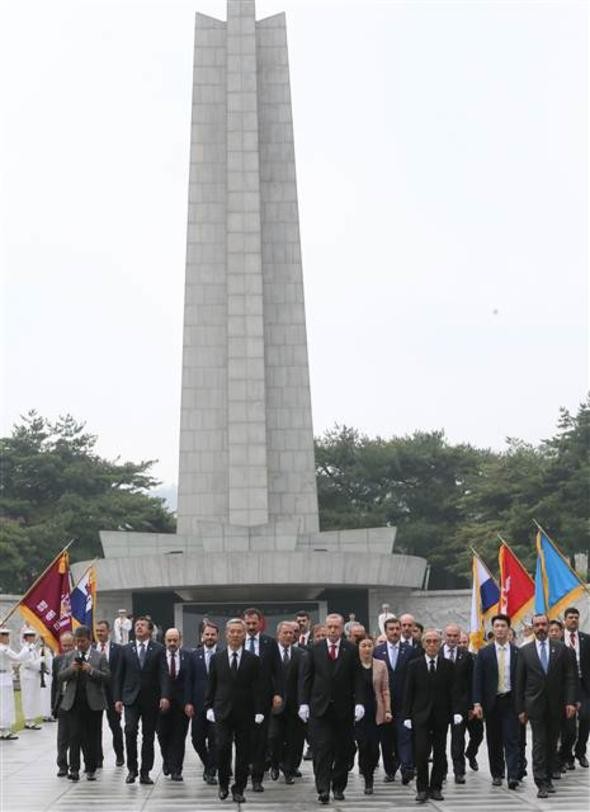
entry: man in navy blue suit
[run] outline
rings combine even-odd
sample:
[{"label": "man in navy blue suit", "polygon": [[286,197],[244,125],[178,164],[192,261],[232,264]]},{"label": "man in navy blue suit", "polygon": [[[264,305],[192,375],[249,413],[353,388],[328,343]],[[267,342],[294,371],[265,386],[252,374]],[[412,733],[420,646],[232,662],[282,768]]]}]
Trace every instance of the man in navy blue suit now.
[{"label": "man in navy blue suit", "polygon": [[515,701],[516,677],[517,665],[520,654],[519,649],[509,642],[510,618],[504,614],[497,614],[492,619],[492,625],[494,640],[479,651],[476,658],[473,676],[473,710],[476,718],[485,718],[486,738],[493,786],[500,786],[506,773],[509,789],[516,789],[522,773],[522,767],[520,763],[520,733]]},{"label": "man in navy blue suit", "polygon": [[183,781],[182,773],[185,753],[185,743],[188,726],[188,718],[185,712],[185,701],[186,685],[189,681],[190,663],[189,652],[181,647],[181,636],[179,630],[175,628],[171,628],[166,631],[164,639],[165,649],[162,653],[162,664],[168,675],[169,683],[169,708],[160,714],[158,721],[157,733],[163,760],[163,769],[164,775],[170,775],[172,781]]},{"label": "man in navy blue suit", "polygon": [[384,627],[387,640],[375,648],[373,656],[384,661],[388,667],[389,682],[393,720],[380,726],[382,756],[386,782],[394,782],[396,770],[401,766],[402,782],[407,785],[414,777],[414,763],[412,739],[412,731],[403,726],[402,712],[407,664],[413,659],[423,653],[419,646],[412,646],[401,642],[401,624],[398,618],[390,618],[385,621]]},{"label": "man in navy blue suit", "polygon": [[203,627],[201,634],[201,646],[192,652],[190,658],[190,675],[186,684],[185,705],[185,712],[191,720],[191,738],[193,746],[203,765],[203,780],[210,785],[216,785],[217,761],[215,735],[215,725],[206,718],[205,702],[211,658],[219,649],[219,629],[212,621],[207,621]]},{"label": "man in navy blue suit", "polygon": [[[105,692],[107,705],[106,712],[108,722],[112,735],[112,741],[116,759],[116,766],[124,766],[124,748],[120,714],[115,711],[113,692],[113,680],[117,671],[121,647],[120,645],[109,640],[110,626],[108,620],[100,620],[95,625],[97,642],[93,647],[105,655],[112,676],[105,685]],[[102,725],[101,723],[98,747],[98,755],[97,766],[102,768],[103,762],[102,735]]]}]

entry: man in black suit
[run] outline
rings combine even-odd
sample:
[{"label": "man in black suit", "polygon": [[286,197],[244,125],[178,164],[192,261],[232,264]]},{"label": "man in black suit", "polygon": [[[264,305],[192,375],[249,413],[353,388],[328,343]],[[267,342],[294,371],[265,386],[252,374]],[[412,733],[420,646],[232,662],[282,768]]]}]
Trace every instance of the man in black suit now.
[{"label": "man in black suit", "polygon": [[326,618],[327,638],[313,646],[305,659],[299,694],[299,716],[305,724],[309,719],[316,787],[320,803],[328,804],[331,787],[335,800],[344,800],[344,792],[348,779],[349,758],[352,751],[355,721],[360,721],[364,714],[363,701],[364,697],[358,649],[343,638],[344,621],[341,615],[331,614]]},{"label": "man in black suit", "polygon": [[[95,628],[97,643],[93,646],[96,650],[105,655],[111,674],[109,681],[105,685],[105,693],[107,702],[106,713],[108,722],[112,735],[112,741],[116,759],[116,766],[124,766],[124,755],[123,734],[121,726],[121,715],[115,710],[112,683],[117,671],[119,657],[121,649],[120,645],[110,641],[110,623],[106,620],[101,620],[96,623]],[[98,748],[98,766],[103,767],[102,728],[101,720]]]},{"label": "man in black suit", "polygon": [[57,755],[58,777],[65,777],[68,773],[68,753],[70,736],[68,726],[68,713],[61,708],[64,687],[63,683],[58,682],[57,675],[59,671],[63,666],[65,655],[74,649],[74,638],[72,632],[64,632],[60,637],[60,644],[62,653],[53,658],[52,665],[51,700],[52,715],[57,719]]},{"label": "man in black suit", "polygon": [[494,641],[482,648],[476,657],[473,678],[473,707],[476,718],[485,719],[486,737],[493,786],[500,786],[506,773],[509,787],[512,791],[517,788],[521,776],[520,753],[520,730],[515,704],[516,673],[520,650],[509,641],[510,619],[508,615],[498,614],[492,618],[492,627],[494,634]]},{"label": "man in black suit", "polygon": [[394,782],[397,769],[401,768],[402,782],[405,786],[414,778],[414,764],[412,732],[403,725],[402,707],[408,662],[421,655],[422,649],[417,646],[410,646],[401,643],[401,625],[399,619],[390,616],[383,624],[387,641],[375,647],[373,657],[385,661],[388,671],[393,720],[380,726],[382,760],[385,773],[385,782]]},{"label": "man in black suit", "polygon": [[167,711],[169,707],[169,680],[167,671],[164,667],[162,654],[165,647],[151,639],[153,627],[152,621],[141,615],[135,621],[134,629],[135,639],[121,648],[116,677],[113,686],[115,708],[120,715],[125,708],[125,739],[128,773],[125,783],[134,783],[138,773],[137,739],[140,719],[142,726],[142,736],[140,784],[154,784],[149,774],[154,762],[154,739],[159,711]]},{"label": "man in black suit", "polygon": [[106,704],[104,686],[110,676],[109,668],[105,656],[91,649],[90,630],[87,626],[81,625],[73,632],[76,650],[65,654],[62,666],[57,673],[58,684],[65,686],[62,694],[61,707],[68,715],[68,726],[70,741],[70,770],[68,778],[74,781],[79,781],[80,761],[80,751],[83,750],[87,781],[96,781],[98,730]]},{"label": "man in black suit", "polygon": [[588,768],[589,764],[586,754],[586,750],[590,727],[590,635],[579,631],[579,610],[575,607],[568,607],[564,613],[564,642],[567,648],[575,654],[578,679],[577,713],[578,719],[578,728],[576,732],[576,721],[575,717],[566,721],[560,754],[562,762],[567,769],[571,770],[575,768],[574,755],[581,767]]},{"label": "man in black suit", "polygon": [[189,677],[186,682],[185,711],[187,717],[191,719],[191,738],[193,746],[204,767],[203,778],[209,785],[216,785],[217,761],[215,739],[215,725],[206,719],[205,698],[211,659],[218,649],[219,637],[219,629],[215,624],[207,620],[202,627],[201,636],[201,645],[190,654],[190,670]]},{"label": "man in black suit", "polygon": [[[460,710],[460,701],[455,680],[455,666],[450,660],[438,657],[441,644],[440,634],[434,629],[427,629],[422,637],[423,655],[415,658],[408,664],[403,707],[404,726],[414,731],[414,753],[416,766],[417,790],[416,800],[423,804],[429,797],[434,800],[444,800],[441,791],[446,762],[446,741],[449,721],[458,726],[463,720]],[[431,749],[434,758],[429,782],[428,761]]]},{"label": "man in black suit", "polygon": [[313,643],[311,628],[311,619],[309,614],[306,610],[302,610],[296,613],[296,618],[295,622],[299,625],[298,633],[293,643],[301,647],[310,647]]},{"label": "man in black suit", "polygon": [[234,775],[235,781],[231,789],[233,800],[238,803],[244,802],[244,793],[248,776],[248,759],[254,726],[263,723],[261,680],[261,662],[259,657],[245,650],[246,625],[243,620],[234,618],[226,623],[227,650],[218,651],[211,659],[205,703],[207,719],[216,725],[216,741],[220,800],[225,800],[229,793],[229,781],[231,770],[232,742],[236,749]]},{"label": "man in black suit", "polygon": [[283,674],[284,695],[281,707],[273,709],[269,729],[269,742],[271,754],[271,779],[278,780],[279,770],[283,771],[286,784],[293,784],[302,757],[304,737],[304,726],[298,715],[298,703],[299,681],[302,674],[302,665],[307,653],[305,649],[294,645],[295,635],[292,622],[284,621],[277,626],[278,644]]},{"label": "man in black suit", "polygon": [[256,726],[253,731],[251,759],[252,765],[252,788],[254,792],[264,792],[262,783],[266,767],[268,733],[272,708],[277,708],[281,706],[283,689],[281,663],[277,643],[273,638],[261,632],[262,622],[262,613],[257,608],[250,608],[244,611],[243,616],[247,629],[247,635],[244,645],[249,653],[259,657],[260,663],[260,676],[259,689],[261,693],[260,701],[261,712],[264,716],[262,723]]},{"label": "man in black suit", "polygon": [[544,614],[535,614],[532,621],[535,640],[520,649],[517,663],[516,680],[516,709],[522,724],[530,720],[533,739],[532,755],[534,780],[538,788],[537,798],[546,798],[555,791],[551,778],[561,778],[557,762],[557,744],[562,716],[572,719],[575,715],[576,687],[575,667],[563,643],[548,639],[548,617]]},{"label": "man in black suit", "polygon": [[458,701],[458,711],[463,718],[463,722],[451,726],[451,754],[455,783],[460,784],[465,784],[465,735],[469,711],[473,708],[472,699],[473,665],[474,659],[468,649],[460,646],[461,630],[457,624],[448,624],[444,630],[444,644],[440,647],[439,658],[450,660],[454,665],[455,694]]},{"label": "man in black suit", "polygon": [[169,695],[170,705],[167,711],[161,713],[158,720],[157,733],[163,760],[163,775],[170,775],[172,781],[178,782],[184,780],[182,775],[185,752],[185,743],[188,726],[188,717],[185,713],[185,701],[186,687],[190,679],[190,655],[181,645],[181,636],[179,630],[174,627],[166,631],[164,638],[165,649],[162,653],[163,667],[167,671],[169,682]]}]

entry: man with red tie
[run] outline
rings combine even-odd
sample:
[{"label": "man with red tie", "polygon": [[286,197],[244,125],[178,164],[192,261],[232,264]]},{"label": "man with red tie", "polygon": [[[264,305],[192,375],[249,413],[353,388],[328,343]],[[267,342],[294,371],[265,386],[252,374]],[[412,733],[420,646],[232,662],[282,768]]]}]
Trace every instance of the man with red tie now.
[{"label": "man with red tie", "polygon": [[[110,640],[110,623],[106,620],[100,620],[95,625],[95,631],[97,642],[93,647],[104,655],[108,663],[111,676],[105,685],[106,707],[107,720],[112,734],[112,742],[116,760],[116,766],[124,766],[124,753],[123,734],[121,724],[121,716],[115,710],[112,685],[117,670],[121,647],[120,645]],[[98,756],[97,767],[101,768],[103,764],[102,733],[102,722],[100,728],[98,747]]]},{"label": "man with red tie", "polygon": [[294,641],[299,647],[309,647],[313,642],[311,634],[311,619],[308,612],[302,610],[296,613],[296,621],[299,627],[299,632]]},{"label": "man with red tie", "polygon": [[186,685],[190,675],[189,662],[189,653],[181,647],[181,635],[178,629],[170,627],[164,636],[165,649],[162,653],[163,667],[167,673],[169,682],[169,708],[161,713],[158,720],[157,733],[163,760],[163,775],[170,775],[172,781],[183,781],[182,773],[185,751],[185,743],[189,720],[185,712],[185,699]]},{"label": "man with red tie", "polygon": [[583,633],[579,631],[579,610],[575,607],[568,607],[564,613],[564,623],[565,627],[563,641],[575,656],[578,681],[577,712],[578,726],[574,717],[565,721],[565,729],[562,733],[560,756],[561,764],[567,769],[572,771],[575,767],[574,756],[578,761],[581,767],[588,768],[589,764],[586,754],[586,750],[590,727],[590,635]]}]

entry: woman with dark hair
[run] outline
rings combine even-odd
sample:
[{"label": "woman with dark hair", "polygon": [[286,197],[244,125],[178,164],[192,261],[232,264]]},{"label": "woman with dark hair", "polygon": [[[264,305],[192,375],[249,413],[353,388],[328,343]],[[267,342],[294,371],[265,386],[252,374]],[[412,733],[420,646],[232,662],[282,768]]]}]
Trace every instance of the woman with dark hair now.
[{"label": "woman with dark hair", "polygon": [[357,742],[359,755],[359,768],[365,784],[364,794],[368,795],[373,794],[373,775],[379,759],[379,753],[380,733],[379,726],[392,720],[389,682],[386,663],[380,660],[373,658],[374,642],[372,637],[367,636],[358,644],[361,671],[364,690],[364,703],[365,713],[361,721],[355,724],[355,737]]}]

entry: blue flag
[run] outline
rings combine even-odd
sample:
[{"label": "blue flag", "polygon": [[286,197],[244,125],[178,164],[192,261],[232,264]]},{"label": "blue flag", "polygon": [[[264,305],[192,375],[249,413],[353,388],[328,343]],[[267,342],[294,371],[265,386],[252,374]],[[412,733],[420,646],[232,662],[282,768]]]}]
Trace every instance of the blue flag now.
[{"label": "blue flag", "polygon": [[543,531],[539,530],[536,537],[537,555],[537,560],[535,580],[535,613],[547,613],[550,618],[558,617],[568,605],[576,600],[584,594],[585,588],[581,581],[566,560]]}]

